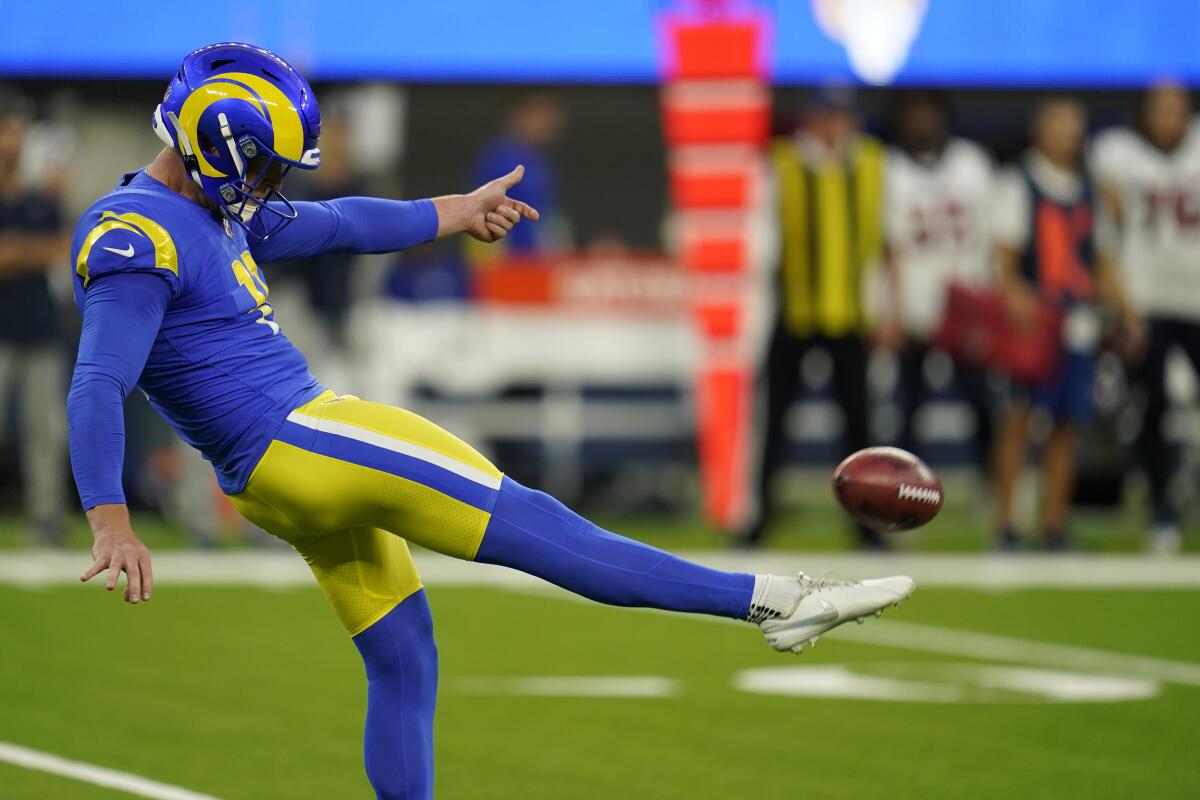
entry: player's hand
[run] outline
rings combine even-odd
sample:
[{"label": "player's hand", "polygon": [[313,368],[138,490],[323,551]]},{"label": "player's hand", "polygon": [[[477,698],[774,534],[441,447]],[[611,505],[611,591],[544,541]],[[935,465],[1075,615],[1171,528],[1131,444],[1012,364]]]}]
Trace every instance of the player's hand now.
[{"label": "player's hand", "polygon": [[491,243],[504,238],[514,225],[522,219],[536,221],[539,217],[538,211],[524,202],[508,197],[507,191],[522,180],[524,172],[524,165],[519,165],[509,173],[480,187],[466,196],[468,203],[463,230],[479,241]]},{"label": "player's hand", "polygon": [[1037,314],[1041,304],[1040,299],[1035,291],[1025,284],[1020,282],[1013,282],[1003,291],[1010,319],[1020,328],[1025,329],[1032,328],[1037,318]]},{"label": "player's hand", "polygon": [[134,604],[151,599],[153,576],[149,551],[130,528],[96,531],[92,552],[94,563],[80,578],[84,583],[107,569],[106,589],[111,592],[116,588],[121,572],[126,572],[127,582],[123,595],[126,602]]}]

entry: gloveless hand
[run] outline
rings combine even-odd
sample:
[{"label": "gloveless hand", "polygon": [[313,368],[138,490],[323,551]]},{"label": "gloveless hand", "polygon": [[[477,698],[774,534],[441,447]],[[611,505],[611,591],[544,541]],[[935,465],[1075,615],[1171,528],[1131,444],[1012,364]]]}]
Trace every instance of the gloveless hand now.
[{"label": "gloveless hand", "polygon": [[536,221],[540,218],[537,210],[523,202],[507,196],[507,191],[522,180],[524,173],[524,165],[519,165],[508,174],[487,183],[468,194],[439,197],[433,200],[439,216],[439,237],[463,231],[480,241],[490,243],[504,238],[514,225],[522,219]]},{"label": "gloveless hand", "polygon": [[92,553],[95,563],[80,577],[81,581],[86,582],[104,570],[108,570],[106,589],[110,591],[115,590],[122,570],[127,574],[127,584],[123,594],[125,601],[133,604],[150,600],[153,586],[153,575],[149,551],[128,525],[96,530]]}]

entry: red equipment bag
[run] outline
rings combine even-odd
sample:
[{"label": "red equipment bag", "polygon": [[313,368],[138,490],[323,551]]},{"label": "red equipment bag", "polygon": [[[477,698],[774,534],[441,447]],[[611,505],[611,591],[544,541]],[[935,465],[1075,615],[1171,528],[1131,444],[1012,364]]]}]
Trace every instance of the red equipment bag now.
[{"label": "red equipment bag", "polygon": [[1026,384],[1037,384],[1051,377],[1058,368],[1063,351],[1062,340],[1063,312],[1051,303],[1041,303],[1031,326],[1018,325],[1012,318],[1003,296],[998,291],[973,289],[959,285],[950,285],[943,317],[933,343],[957,359],[974,366],[990,369]]}]

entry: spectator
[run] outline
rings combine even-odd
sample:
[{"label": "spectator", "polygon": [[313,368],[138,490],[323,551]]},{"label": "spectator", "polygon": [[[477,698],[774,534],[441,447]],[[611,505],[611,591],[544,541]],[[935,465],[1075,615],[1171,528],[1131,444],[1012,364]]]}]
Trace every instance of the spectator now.
[{"label": "spectator", "polygon": [[[809,97],[796,136],[775,141],[771,149],[780,246],[778,252],[778,312],[761,376],[766,402],[749,519],[738,537],[742,546],[760,545],[773,508],[771,482],[783,458],[788,439],[784,421],[797,393],[801,360],[810,347],[825,348],[833,361],[833,391],[844,416],[842,448],[845,455],[868,445],[866,317],[862,289],[864,273],[880,260],[884,152],[880,142],[861,133],[850,92],[828,88]],[[858,532],[863,545],[881,547],[879,535],[864,528]]]},{"label": "spectator", "polygon": [[1167,353],[1176,347],[1184,352],[1195,369],[1200,370],[1200,127],[1192,121],[1189,97],[1184,87],[1171,81],[1151,86],[1144,96],[1137,127],[1111,130],[1098,138],[1093,153],[1093,166],[1115,234],[1104,242],[1112,250],[1135,311],[1145,319],[1144,336],[1133,337],[1140,347],[1129,353],[1135,363],[1133,379],[1145,395],[1145,410],[1137,448],[1150,485],[1152,512],[1150,547],[1158,553],[1173,553],[1181,548],[1179,513],[1168,491],[1178,462],[1164,438],[1163,419],[1168,403],[1164,380]]},{"label": "spectator", "polygon": [[67,449],[65,417],[65,375],[56,308],[47,281],[47,270],[61,265],[68,251],[57,200],[21,184],[19,171],[29,118],[27,100],[12,95],[0,98],[0,403],[13,394],[18,398],[18,435],[14,437],[20,449],[24,515],[35,538],[43,544],[57,544],[62,540],[66,494],[64,468]]},{"label": "spectator", "polygon": [[1000,547],[1013,549],[1020,541],[1012,523],[1016,487],[1026,460],[1030,410],[1039,406],[1054,420],[1043,450],[1041,526],[1045,547],[1059,550],[1067,545],[1067,525],[1075,473],[1075,446],[1077,434],[1090,417],[1093,360],[1101,329],[1095,303],[1102,298],[1128,318],[1128,308],[1110,263],[1093,251],[1093,190],[1081,164],[1086,118],[1083,106],[1074,98],[1052,97],[1039,103],[1032,125],[1032,149],[1004,175],[995,195],[997,260],[1002,288],[1015,324],[1030,324],[1040,303],[1056,306],[1064,312],[1060,366],[1052,376],[1036,385],[1014,387],[1012,404],[1002,425],[997,443],[997,483]]},{"label": "spectator", "polygon": [[[521,163],[525,166],[524,178],[510,193],[512,197],[527,203],[540,210],[541,220],[537,226],[516,226],[504,240],[503,247],[506,252],[529,254],[557,248],[562,237],[561,213],[554,167],[547,151],[560,138],[565,118],[561,100],[552,92],[541,90],[528,93],[518,100],[510,110],[505,128],[501,133],[486,143],[476,159],[470,175],[470,186],[479,185],[504,175]],[[487,246],[490,258],[496,258],[496,248]]]},{"label": "spectator", "polygon": [[[931,351],[931,339],[941,318],[950,284],[978,287],[989,283],[992,277],[990,215],[993,168],[989,157],[974,143],[948,135],[946,110],[942,96],[931,92],[909,93],[897,105],[893,123],[899,146],[889,149],[887,160],[887,189],[884,215],[890,302],[882,315],[877,338],[884,345],[898,350],[903,417],[899,446],[919,453],[914,427],[916,415],[929,396],[924,366]],[[975,418],[975,456],[986,478],[989,469],[993,434],[993,409],[985,372],[958,360],[954,365],[955,379]]]}]

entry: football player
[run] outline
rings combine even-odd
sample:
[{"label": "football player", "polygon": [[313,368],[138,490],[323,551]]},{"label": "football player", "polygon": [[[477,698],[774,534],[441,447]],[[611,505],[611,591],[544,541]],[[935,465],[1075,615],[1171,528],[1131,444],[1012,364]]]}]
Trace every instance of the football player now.
[{"label": "football player", "polygon": [[1105,309],[1124,322],[1131,318],[1131,309],[1108,253],[1095,247],[1094,222],[1095,199],[1092,184],[1083,162],[1087,117],[1082,103],[1069,96],[1051,96],[1039,101],[1031,125],[1032,148],[999,177],[993,203],[993,225],[999,281],[1013,317],[1022,324],[1030,324],[1040,306],[1056,306],[1063,315],[1058,366],[1050,376],[1034,384],[1014,382],[1010,406],[1001,422],[996,447],[998,546],[1010,550],[1022,543],[1014,527],[1016,488],[1026,463],[1032,410],[1037,407],[1051,417],[1053,423],[1042,450],[1042,501],[1040,510],[1043,545],[1055,551],[1070,546],[1068,523],[1075,478],[1077,437],[1091,419],[1094,364],[1101,333],[1100,310]]},{"label": "football player", "polygon": [[[885,313],[883,344],[895,346],[899,353],[901,390],[903,397],[903,428],[898,443],[902,448],[918,452],[914,426],[917,413],[929,395],[924,369],[935,330],[941,320],[950,284],[979,287],[991,284],[990,202],[994,179],[992,162],[982,148],[970,141],[949,135],[944,97],[932,92],[913,92],[904,97],[896,109],[895,122],[898,145],[888,149],[885,213],[886,264],[895,300]],[[985,478],[989,472],[993,432],[993,412],[985,372],[967,363],[955,362],[955,378],[975,416],[976,459]]]},{"label": "football player", "polygon": [[74,234],[75,298],[84,320],[68,405],[73,471],[94,536],[93,564],[81,577],[85,581],[106,570],[109,591],[126,572],[125,599],[135,605],[154,596],[150,555],[131,528],[121,484],[124,399],[136,384],[179,435],[211,461],[221,487],[244,517],[291,544],[305,560],[361,654],[369,681],[364,758],[369,779],[380,798],[425,798],[433,794],[432,724],[438,667],[430,610],[406,543],[410,541],[454,557],[517,568],[599,602],[717,615],[758,623],[774,648],[795,651],[836,625],[873,614],[908,597],[914,585],[907,576],[857,582],[723,572],[707,568],[597,528],[543,493],[522,487],[453,435],[411,412],[335,393],[319,383],[276,323],[261,263],[331,252],[385,253],[462,231],[486,243],[501,239],[521,220],[537,220],[537,211],[505,194],[521,177],[522,167],[469,193],[408,202],[356,197],[313,203],[290,203],[280,192],[288,170],[318,168],[320,117],[312,90],[295,69],[274,54],[246,44],[217,44],[189,53],[153,115],[153,128],[166,146],[150,165],[122,177],[117,187],[86,210]]},{"label": "football player", "polygon": [[1108,220],[1115,223],[1115,234],[1105,242],[1112,250],[1137,313],[1146,323],[1137,327],[1143,347],[1134,377],[1146,394],[1146,404],[1138,448],[1150,484],[1153,521],[1149,545],[1159,553],[1176,552],[1181,546],[1178,511],[1168,489],[1177,464],[1163,434],[1163,420],[1168,401],[1163,380],[1167,353],[1178,346],[1196,369],[1200,369],[1200,128],[1192,119],[1187,89],[1171,81],[1152,86],[1144,95],[1139,123],[1135,128],[1115,128],[1098,137],[1092,153],[1092,167],[1101,189]]}]

